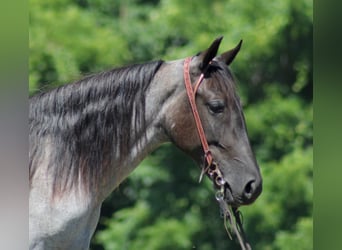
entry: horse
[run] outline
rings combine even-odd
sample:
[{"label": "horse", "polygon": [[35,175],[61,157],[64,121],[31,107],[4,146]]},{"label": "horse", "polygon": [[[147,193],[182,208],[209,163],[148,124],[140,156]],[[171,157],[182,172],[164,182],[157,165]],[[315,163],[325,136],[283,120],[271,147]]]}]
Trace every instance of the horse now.
[{"label": "horse", "polygon": [[245,120],[239,97],[236,90],[234,77],[229,67],[240,50],[241,42],[234,48],[217,56],[218,49],[223,37],[219,37],[205,50],[189,58],[170,61],[161,60],[121,67],[86,76],[82,79],[33,96],[29,98],[29,249],[89,249],[90,241],[99,220],[101,204],[137,166],[145,157],[163,143],[172,142],[190,157],[202,168],[202,172],[209,176],[220,190],[221,200],[233,207],[248,205],[255,201],[262,191],[262,179],[259,167],[249,142]]}]

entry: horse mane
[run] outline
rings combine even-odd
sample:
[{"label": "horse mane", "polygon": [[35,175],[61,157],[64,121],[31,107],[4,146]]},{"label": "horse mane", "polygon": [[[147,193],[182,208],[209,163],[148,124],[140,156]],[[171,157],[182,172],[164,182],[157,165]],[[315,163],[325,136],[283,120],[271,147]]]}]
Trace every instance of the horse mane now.
[{"label": "horse mane", "polygon": [[[37,94],[29,99],[29,134],[30,151],[29,174],[30,184],[37,169],[45,155],[48,151],[48,170],[53,177],[53,193],[57,193],[70,190],[72,186],[81,183],[89,190],[95,190],[101,181],[100,176],[112,166],[114,160],[120,161],[125,158],[132,144],[132,139],[144,130],[145,124],[145,95],[150,83],[163,62],[159,60],[154,62],[132,65],[88,76],[74,83],[65,85],[44,93]],[[45,150],[50,145],[53,150]]]}]

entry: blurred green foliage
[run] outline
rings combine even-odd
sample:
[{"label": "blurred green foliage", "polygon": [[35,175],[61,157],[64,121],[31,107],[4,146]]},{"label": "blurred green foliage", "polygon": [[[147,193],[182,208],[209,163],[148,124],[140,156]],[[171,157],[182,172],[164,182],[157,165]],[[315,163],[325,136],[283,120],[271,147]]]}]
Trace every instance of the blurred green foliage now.
[{"label": "blurred green foliage", "polygon": [[[255,203],[250,206],[241,208],[248,237],[254,249],[270,250],[313,249],[312,220],[313,177],[312,146],[313,125],[312,88],[312,0],[239,1],[207,0],[115,0],[30,0],[30,51],[29,66],[30,94],[73,81],[83,75],[130,63],[162,58],[166,60],[186,57],[206,48],[214,38],[220,35],[225,37],[221,45],[222,51],[232,48],[240,39],[244,40],[243,47],[232,67],[238,81],[238,90],[243,103],[250,139],[263,174],[264,184],[263,193]],[[206,179],[199,184],[198,179],[200,171],[188,157],[171,145],[164,145],[149,156],[113,194],[103,204],[101,220],[92,243],[92,249],[199,249],[203,250],[220,249],[240,249],[236,242],[230,241],[225,231],[210,181]]]}]

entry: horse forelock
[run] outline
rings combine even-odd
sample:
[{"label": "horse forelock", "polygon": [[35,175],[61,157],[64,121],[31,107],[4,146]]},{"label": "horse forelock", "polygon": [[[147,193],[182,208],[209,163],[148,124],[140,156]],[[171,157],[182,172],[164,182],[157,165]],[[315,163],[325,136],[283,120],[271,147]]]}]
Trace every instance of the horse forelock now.
[{"label": "horse forelock", "polygon": [[[48,161],[48,170],[53,177],[53,189],[54,195],[69,190],[74,186],[81,183],[88,191],[96,190],[101,181],[100,177],[110,168],[114,161],[122,161],[126,157],[133,142],[132,138],[140,136],[145,126],[145,95],[150,83],[164,61],[157,61],[149,63],[124,67],[89,76],[72,84],[65,85],[51,91],[39,94],[30,98],[29,122],[30,130],[30,153],[29,174],[31,183],[43,157]],[[44,152],[47,141],[51,149],[47,158]]]},{"label": "horse forelock", "polygon": [[210,73],[208,74],[208,78],[206,78],[206,82],[202,84],[207,85],[210,89],[214,90],[220,93],[224,93],[227,101],[227,105],[229,110],[232,111],[233,107],[234,107],[236,102],[239,98],[236,92],[236,88],[234,76],[233,75],[229,68],[225,65],[225,63],[217,61],[214,61],[213,66],[214,70],[210,70]]}]

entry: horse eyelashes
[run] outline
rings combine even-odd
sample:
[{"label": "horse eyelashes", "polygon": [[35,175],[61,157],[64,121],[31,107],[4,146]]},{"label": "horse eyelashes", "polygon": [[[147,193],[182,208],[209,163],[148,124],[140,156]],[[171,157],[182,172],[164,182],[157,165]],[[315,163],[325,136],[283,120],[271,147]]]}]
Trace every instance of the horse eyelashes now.
[{"label": "horse eyelashes", "polygon": [[219,100],[215,100],[215,101],[208,102],[207,105],[210,112],[214,114],[218,114],[223,113],[225,107],[224,102]]}]

